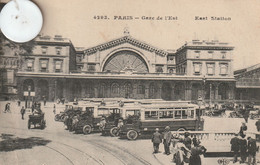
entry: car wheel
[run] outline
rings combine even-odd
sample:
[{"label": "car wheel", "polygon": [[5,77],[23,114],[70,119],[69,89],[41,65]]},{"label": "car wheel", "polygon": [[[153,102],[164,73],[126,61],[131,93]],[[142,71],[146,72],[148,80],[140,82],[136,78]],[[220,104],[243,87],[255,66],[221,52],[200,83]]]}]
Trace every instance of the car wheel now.
[{"label": "car wheel", "polygon": [[59,121],[59,117],[60,119],[59,114],[55,115],[55,116],[54,120],[57,121]]},{"label": "car wheel", "polygon": [[110,129],[110,135],[114,137],[118,136],[119,127],[118,129],[118,127],[114,127]]},{"label": "car wheel", "polygon": [[138,132],[134,130],[129,130],[127,133],[127,138],[130,140],[136,140],[138,136]]},{"label": "car wheel", "polygon": [[83,128],[83,133],[86,134],[90,134],[92,130],[92,127],[89,125],[85,125]]}]

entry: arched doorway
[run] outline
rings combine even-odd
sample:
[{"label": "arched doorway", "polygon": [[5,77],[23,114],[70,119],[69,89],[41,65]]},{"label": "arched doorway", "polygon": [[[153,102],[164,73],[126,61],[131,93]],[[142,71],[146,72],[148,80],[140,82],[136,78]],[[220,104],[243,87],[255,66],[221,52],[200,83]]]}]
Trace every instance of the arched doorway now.
[{"label": "arched doorway", "polygon": [[127,84],[126,82],[124,86],[125,98],[130,98],[132,93],[133,87],[132,89],[132,84],[129,82],[127,82]]},{"label": "arched doorway", "polygon": [[29,87],[29,85],[31,89],[29,90],[34,91],[34,83],[32,79],[26,79],[23,83],[23,91],[28,91]]},{"label": "arched doorway", "polygon": [[64,89],[63,82],[60,80],[58,80],[56,86],[56,98],[59,98],[60,99],[64,97],[63,91]]},{"label": "arched doorway", "polygon": [[193,83],[195,84],[192,84],[192,88],[191,99],[193,100],[197,100],[199,97],[200,95],[202,97],[203,96],[202,92],[202,88],[201,84],[197,83]]},{"label": "arched doorway", "polygon": [[99,97],[102,98],[106,97],[106,84],[102,83],[100,86],[99,91]]},{"label": "arched doorway", "polygon": [[37,96],[39,100],[43,100],[45,97],[47,101],[49,97],[49,90],[48,81],[46,80],[42,80],[42,79],[38,81],[37,90]]},{"label": "arched doorway", "polygon": [[118,83],[112,83],[111,88],[111,97],[119,97],[120,95],[120,87]]},{"label": "arched doorway", "polygon": [[81,94],[81,86],[80,82],[76,81],[77,82],[73,83],[73,88],[71,89],[73,89],[72,93],[73,99],[77,98],[77,99],[82,97]]},{"label": "arched doorway", "polygon": [[149,88],[149,98],[152,99],[156,97],[156,88],[154,83],[150,83]]},{"label": "arched doorway", "polygon": [[171,97],[172,89],[169,83],[163,83],[162,87],[162,91],[161,95],[162,99],[167,100],[171,100]]},{"label": "arched doorway", "polygon": [[87,98],[91,98],[95,97],[95,92],[94,83],[92,81],[88,81],[86,84],[85,93],[85,95]]},{"label": "arched doorway", "polygon": [[174,99],[177,100],[184,100],[185,98],[185,89],[184,84],[179,82],[179,83],[176,84],[174,88],[174,97],[175,95]]},{"label": "arched doorway", "polygon": [[229,92],[229,87],[227,83],[221,83],[218,88],[218,96],[219,94],[218,98],[221,100],[225,100],[230,98],[228,96]]}]

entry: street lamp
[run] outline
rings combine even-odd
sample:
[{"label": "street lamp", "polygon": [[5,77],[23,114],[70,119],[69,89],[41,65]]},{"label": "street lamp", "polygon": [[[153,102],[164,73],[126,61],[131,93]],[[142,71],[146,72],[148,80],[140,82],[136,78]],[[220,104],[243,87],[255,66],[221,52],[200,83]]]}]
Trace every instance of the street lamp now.
[{"label": "street lamp", "polygon": [[30,98],[31,90],[31,86],[29,84],[28,89],[28,106],[30,109]]}]

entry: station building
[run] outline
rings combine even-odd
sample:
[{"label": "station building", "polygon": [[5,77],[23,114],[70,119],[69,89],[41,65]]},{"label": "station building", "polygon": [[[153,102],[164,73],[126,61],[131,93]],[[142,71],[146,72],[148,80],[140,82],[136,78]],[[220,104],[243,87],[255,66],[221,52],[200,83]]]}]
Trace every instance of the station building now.
[{"label": "station building", "polygon": [[252,66],[238,70],[235,71],[234,74],[236,81],[236,97],[234,97],[238,100],[246,102],[254,102],[259,105],[260,101],[260,64],[257,64]]},{"label": "station building", "polygon": [[176,50],[164,50],[156,47],[134,38],[128,34],[124,36],[87,49],[83,48],[74,48],[73,44],[69,40],[59,36],[52,37],[44,36],[40,36],[35,39],[35,47],[32,54],[24,55],[25,62],[22,68],[17,73],[18,93],[19,99],[24,99],[24,92],[29,90],[35,92],[35,100],[41,100],[44,96],[50,101],[63,97],[67,100],[73,100],[73,98],[95,98],[118,97],[144,99],[186,100],[195,101],[200,97],[207,101],[215,102],[234,98],[235,82],[232,65],[233,61],[232,59],[233,47],[226,43],[215,41],[205,41],[195,40],[186,43],[180,48]]}]

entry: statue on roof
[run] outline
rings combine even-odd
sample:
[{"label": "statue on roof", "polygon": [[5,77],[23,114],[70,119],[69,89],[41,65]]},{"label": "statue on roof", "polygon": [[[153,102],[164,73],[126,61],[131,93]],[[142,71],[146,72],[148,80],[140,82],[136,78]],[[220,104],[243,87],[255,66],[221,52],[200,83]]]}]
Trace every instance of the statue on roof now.
[{"label": "statue on roof", "polygon": [[125,36],[129,36],[130,35],[129,28],[126,26],[124,29],[124,34]]}]

